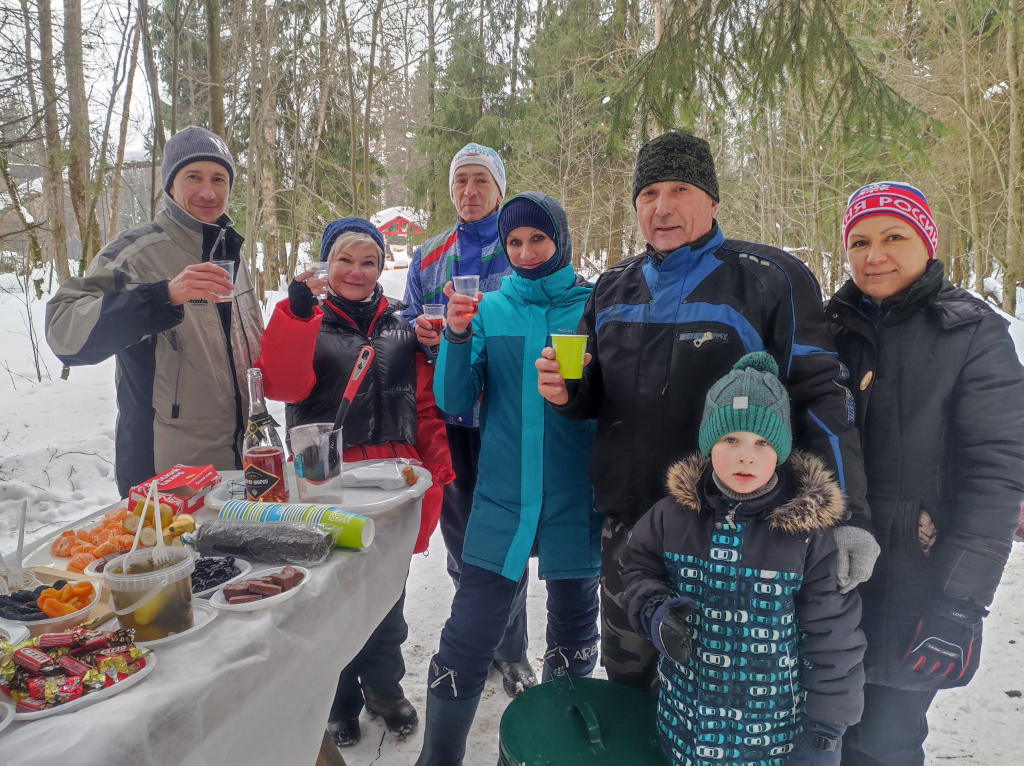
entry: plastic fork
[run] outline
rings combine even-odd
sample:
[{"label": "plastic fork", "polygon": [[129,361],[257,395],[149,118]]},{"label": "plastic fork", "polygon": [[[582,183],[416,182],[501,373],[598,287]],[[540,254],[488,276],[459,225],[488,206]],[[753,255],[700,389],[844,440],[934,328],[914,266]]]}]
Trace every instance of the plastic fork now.
[{"label": "plastic fork", "polygon": [[[158,494],[155,490],[153,493],[154,499],[153,514],[154,512],[154,524],[156,531],[156,542],[152,554],[152,561],[156,570],[169,564],[173,561],[172,557],[168,554],[166,546],[163,539],[162,524],[162,516],[160,512],[159,503],[157,499]],[[150,486],[155,487],[156,481]]]},{"label": "plastic fork", "polygon": [[[150,508],[156,482],[152,481],[150,486],[145,503],[141,512],[139,522],[132,547],[124,558],[124,562],[122,566],[122,570],[125,575],[129,574],[129,571],[133,557],[139,545],[143,528],[144,528],[146,515]],[[157,510],[157,518],[159,518],[159,511]],[[155,526],[159,525],[155,523]]]},{"label": "plastic fork", "polygon": [[20,522],[18,542],[14,566],[8,568],[7,577],[7,583],[11,592],[21,589],[27,586],[31,581],[25,579],[22,567],[22,559],[28,504],[28,500],[23,500],[22,504]]}]

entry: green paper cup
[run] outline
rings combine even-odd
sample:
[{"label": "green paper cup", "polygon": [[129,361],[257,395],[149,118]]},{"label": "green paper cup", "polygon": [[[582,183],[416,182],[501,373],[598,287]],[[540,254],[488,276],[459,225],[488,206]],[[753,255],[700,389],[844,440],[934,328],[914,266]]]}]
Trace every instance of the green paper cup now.
[{"label": "green paper cup", "polygon": [[556,360],[559,362],[561,375],[566,379],[581,379],[588,337],[584,335],[552,335],[552,344],[555,351]]}]

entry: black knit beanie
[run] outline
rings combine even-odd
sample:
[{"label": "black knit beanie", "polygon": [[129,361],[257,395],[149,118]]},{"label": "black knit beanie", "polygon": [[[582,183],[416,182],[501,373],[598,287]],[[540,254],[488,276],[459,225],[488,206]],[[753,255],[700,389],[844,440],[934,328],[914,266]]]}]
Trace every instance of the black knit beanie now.
[{"label": "black knit beanie", "polygon": [[633,189],[633,203],[635,208],[637,198],[642,190],[649,185],[665,181],[678,181],[688,183],[701,189],[718,203],[719,191],[714,162],[709,143],[703,139],[684,132],[669,132],[652,139],[640,149],[634,174]]},{"label": "black knit beanie", "polygon": [[169,193],[175,177],[183,167],[193,162],[208,161],[219,163],[227,169],[229,177],[229,189],[233,184],[235,173],[234,160],[224,140],[210,131],[198,126],[190,126],[178,132],[166,141],[161,171],[162,183],[165,191]]}]

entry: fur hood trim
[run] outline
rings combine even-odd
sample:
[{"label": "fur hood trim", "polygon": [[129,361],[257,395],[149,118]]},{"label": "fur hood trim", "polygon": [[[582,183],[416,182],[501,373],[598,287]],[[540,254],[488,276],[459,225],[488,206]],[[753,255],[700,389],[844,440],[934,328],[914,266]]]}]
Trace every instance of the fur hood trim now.
[{"label": "fur hood trim", "polygon": [[[840,488],[830,471],[821,459],[808,453],[794,450],[788,462],[794,473],[798,483],[797,495],[768,514],[771,528],[795,535],[839,526],[846,518],[845,501]],[[667,484],[670,495],[684,508],[697,512],[702,509],[699,489],[701,477],[710,464],[710,459],[698,453],[674,464],[667,473]]]}]

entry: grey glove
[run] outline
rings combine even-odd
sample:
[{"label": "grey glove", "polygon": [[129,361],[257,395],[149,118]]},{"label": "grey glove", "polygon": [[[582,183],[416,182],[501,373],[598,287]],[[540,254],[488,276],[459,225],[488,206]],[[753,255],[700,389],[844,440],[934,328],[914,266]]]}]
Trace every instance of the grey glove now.
[{"label": "grey glove", "polygon": [[861,528],[852,526],[843,526],[833,529],[838,550],[837,565],[837,583],[841,593],[847,593],[870,578],[876,560],[880,553],[880,548],[872,534]]}]

